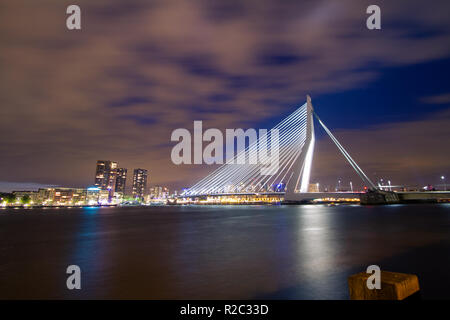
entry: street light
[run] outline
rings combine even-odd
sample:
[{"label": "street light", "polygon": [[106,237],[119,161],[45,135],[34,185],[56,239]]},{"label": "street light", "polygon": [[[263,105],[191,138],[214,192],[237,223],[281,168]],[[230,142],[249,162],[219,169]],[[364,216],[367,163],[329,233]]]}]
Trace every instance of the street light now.
[{"label": "street light", "polygon": [[445,176],[441,176],[442,181],[443,180],[445,191],[447,191],[446,188]]},{"label": "street light", "polygon": [[389,191],[391,191],[391,181],[389,180],[388,179]]}]

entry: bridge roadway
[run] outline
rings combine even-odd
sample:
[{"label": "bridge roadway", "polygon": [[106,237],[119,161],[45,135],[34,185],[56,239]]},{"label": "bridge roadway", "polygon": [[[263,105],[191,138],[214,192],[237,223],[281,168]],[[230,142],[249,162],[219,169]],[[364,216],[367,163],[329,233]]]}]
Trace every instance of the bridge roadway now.
[{"label": "bridge roadway", "polygon": [[397,192],[398,196],[399,194],[400,201],[408,202],[421,201],[445,200],[450,201],[450,191],[425,191],[421,192]]},{"label": "bridge roadway", "polygon": [[[402,203],[417,202],[429,202],[446,201],[450,201],[450,191],[419,191],[415,192],[400,192],[390,193],[398,196],[397,200],[392,202]],[[316,199],[332,198],[337,199],[342,199],[357,198],[361,199],[361,196],[365,194],[364,192],[322,192],[314,193],[298,193],[290,194],[285,197],[285,201],[300,201],[298,202],[306,201],[310,201]]]},{"label": "bridge roadway", "polygon": [[315,199],[331,199],[329,198],[336,199],[360,199],[360,194],[363,192],[309,192],[307,193],[292,193],[288,195],[285,197],[285,201],[311,201]]},{"label": "bridge roadway", "polygon": [[[307,193],[299,193],[291,194],[287,200],[298,201],[310,201],[315,199],[319,199],[330,198],[339,199],[360,198],[361,193],[355,192],[309,192]],[[231,196],[276,196],[285,197],[285,192],[264,192],[254,193],[248,192],[250,193],[228,193],[206,194],[200,194],[185,196],[181,195],[176,198],[197,198],[208,197]]]},{"label": "bridge roadway", "polygon": [[180,195],[176,197],[181,199],[192,198],[209,197],[218,196],[257,196],[266,195],[275,196],[273,195],[284,196],[286,192],[261,192],[255,193],[250,192],[246,193],[224,193],[206,194],[186,195]]},{"label": "bridge roadway", "polygon": [[[285,197],[285,192],[261,192],[259,193],[229,193],[207,194],[201,194],[185,196],[181,195],[177,197],[181,199],[185,198],[196,198],[220,196],[277,196],[284,197],[285,201],[302,202],[311,201],[315,199],[324,199],[328,198],[339,199],[350,199],[361,198],[361,195],[365,192],[319,192],[297,193],[292,193]],[[446,201],[450,201],[450,191],[410,191],[408,192],[396,192],[400,202],[425,202]]]}]

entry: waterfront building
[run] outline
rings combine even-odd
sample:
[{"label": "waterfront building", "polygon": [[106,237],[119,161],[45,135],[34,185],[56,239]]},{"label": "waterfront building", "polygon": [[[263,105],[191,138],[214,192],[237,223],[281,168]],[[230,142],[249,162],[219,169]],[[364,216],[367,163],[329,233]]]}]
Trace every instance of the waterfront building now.
[{"label": "waterfront building", "polygon": [[312,192],[317,193],[319,192],[319,184],[317,183],[310,183],[308,188],[308,192]]},{"label": "waterfront building", "polygon": [[98,204],[103,205],[110,204],[112,201],[111,193],[110,190],[99,190],[98,197]]},{"label": "waterfront building", "polygon": [[149,195],[150,199],[158,199],[160,198],[160,194],[162,194],[162,187],[160,186],[154,186],[149,189]]},{"label": "waterfront building", "polygon": [[[115,192],[111,198],[110,190],[102,190],[100,187],[94,186],[86,188],[67,188],[63,187],[45,188],[41,188],[36,191],[14,191],[12,192],[16,199],[15,204],[54,206],[71,206],[94,205],[119,204],[122,203],[124,195],[120,192]],[[29,196],[29,201],[23,202],[25,196]]]},{"label": "waterfront building", "polygon": [[152,203],[150,202],[158,203],[163,202],[169,198],[170,198],[169,189],[169,188],[161,186],[154,186],[149,189],[149,193],[147,197],[146,198],[146,203]]},{"label": "waterfront building", "polygon": [[163,199],[167,199],[169,196],[169,188],[167,187],[163,187],[162,197]]},{"label": "waterfront building", "polygon": [[147,182],[147,178],[148,174],[146,169],[141,169],[137,168],[139,169],[134,169],[133,176],[132,195],[134,199],[138,199],[142,201],[144,200],[144,196],[146,195]]},{"label": "waterfront building", "polygon": [[115,192],[116,192],[122,193],[122,197],[125,193],[126,183],[127,173],[127,169],[125,168],[117,168],[116,177]]},{"label": "waterfront building", "polygon": [[20,203],[24,197],[28,197],[29,199],[29,204],[34,204],[38,203],[39,199],[38,198],[38,192],[36,191],[14,191],[12,192],[16,199],[16,202]]},{"label": "waterfront building", "polygon": [[95,186],[99,187],[102,190],[106,190],[110,191],[110,195],[112,196],[115,190],[116,184],[117,166],[117,162],[106,160],[108,161],[102,160],[98,160],[96,165]]},{"label": "waterfront building", "polygon": [[75,205],[84,205],[86,201],[86,189],[84,188],[73,188],[72,191],[72,196],[71,203]]},{"label": "waterfront building", "polygon": [[167,199],[169,196],[169,189],[168,187],[158,186],[154,186],[149,189],[149,195],[151,199]]},{"label": "waterfront building", "polygon": [[65,205],[63,206],[72,205],[84,205],[86,201],[86,189],[82,188],[40,188],[37,193],[37,203],[44,205]]},{"label": "waterfront building", "polygon": [[111,204],[120,204],[122,203],[124,198],[124,194],[121,192],[115,192],[111,201]]},{"label": "waterfront building", "polygon": [[42,205],[50,205],[53,199],[53,195],[54,189],[52,188],[41,188],[39,189],[38,190],[38,203]]},{"label": "waterfront building", "polygon": [[91,205],[98,205],[99,203],[99,198],[100,188],[95,186],[91,187],[89,187],[87,188],[86,199],[86,204]]}]

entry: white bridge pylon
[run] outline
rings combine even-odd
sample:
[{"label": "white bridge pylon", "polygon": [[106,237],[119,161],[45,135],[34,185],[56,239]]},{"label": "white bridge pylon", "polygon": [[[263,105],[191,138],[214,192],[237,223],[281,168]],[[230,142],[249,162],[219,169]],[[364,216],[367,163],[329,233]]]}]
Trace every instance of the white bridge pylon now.
[{"label": "white bridge pylon", "polygon": [[[180,196],[185,197],[190,197],[210,195],[247,194],[272,193],[285,194],[285,199],[290,200],[304,199],[308,192],[313,161],[315,139],[314,128],[314,116],[328,135],[365,184],[376,190],[376,187],[357,164],[316,114],[312,105],[311,99],[308,94],[306,103],[300,107],[274,127],[278,131],[279,150],[271,150],[273,145],[268,143],[269,137],[272,141],[273,137],[268,135],[261,137],[236,154],[233,159],[228,159],[226,163],[186,190]],[[239,165],[237,159],[243,156],[249,158],[256,155],[261,148],[267,148],[269,153],[278,152],[278,170],[268,175],[262,173],[269,165],[263,161],[253,164],[247,163]]]}]

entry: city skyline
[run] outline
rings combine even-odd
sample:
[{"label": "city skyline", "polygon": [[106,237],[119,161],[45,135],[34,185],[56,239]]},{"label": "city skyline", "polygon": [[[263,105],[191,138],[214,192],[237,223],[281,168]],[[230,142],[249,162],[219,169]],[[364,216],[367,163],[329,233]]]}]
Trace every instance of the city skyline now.
[{"label": "city skyline", "polygon": [[148,180],[148,169],[135,168],[129,182],[128,187],[127,186],[127,178],[128,168],[119,167],[117,161],[105,160],[97,160],[96,165],[95,183],[87,187],[93,186],[98,187],[100,190],[109,191],[111,199],[115,193],[120,193],[124,196],[130,196],[143,199],[145,196],[149,194],[149,189],[147,184]]},{"label": "city skyline", "polygon": [[6,192],[0,191],[0,207],[14,206],[31,207],[37,206],[56,207],[63,206],[67,207],[78,206],[107,206],[130,205],[148,205],[154,202],[160,203],[165,201],[170,197],[169,188],[156,185],[148,187],[149,175],[148,170],[140,168],[133,169],[132,181],[127,189],[126,185],[128,168],[118,168],[118,162],[109,160],[97,160],[95,170],[94,183],[84,187],[54,186],[35,187],[28,189],[17,189]]},{"label": "city skyline", "polygon": [[[4,66],[2,75],[0,131],[2,138],[0,164],[0,190],[33,188],[51,185],[81,187],[91,184],[92,163],[99,159],[121,159],[122,168],[147,168],[152,170],[152,183],[180,190],[212,171],[215,166],[177,166],[170,162],[170,132],[178,127],[191,130],[193,120],[202,120],[207,128],[269,128],[301,104],[306,94],[310,93],[317,109],[331,129],[373,180],[388,179],[395,184],[414,185],[438,184],[441,175],[448,176],[450,101],[450,90],[446,77],[450,70],[450,24],[445,14],[450,5],[444,1],[435,2],[443,9],[438,11],[419,1],[409,1],[408,6],[381,0],[382,30],[370,31],[365,26],[367,2],[351,1],[339,4],[327,2],[278,4],[274,1],[216,3],[171,1],[148,3],[133,0],[125,4],[114,1],[79,2],[84,18],[82,31],[68,31],[62,23],[65,17],[65,4],[31,4],[23,7],[12,1],[4,3],[9,14],[0,18],[0,58]],[[335,185],[339,179],[356,185],[360,182],[334,146],[318,131],[315,158],[311,179],[325,185]],[[17,17],[25,22],[17,25]]]}]

